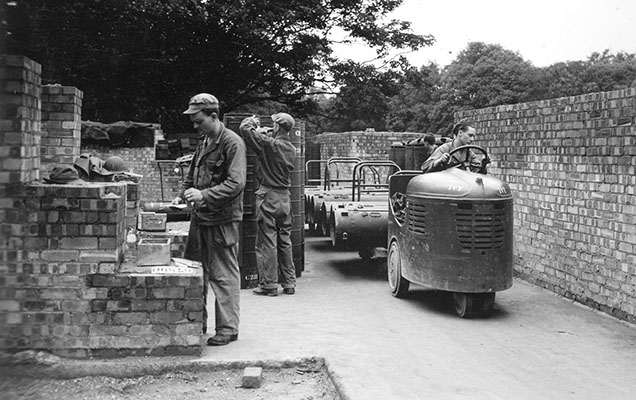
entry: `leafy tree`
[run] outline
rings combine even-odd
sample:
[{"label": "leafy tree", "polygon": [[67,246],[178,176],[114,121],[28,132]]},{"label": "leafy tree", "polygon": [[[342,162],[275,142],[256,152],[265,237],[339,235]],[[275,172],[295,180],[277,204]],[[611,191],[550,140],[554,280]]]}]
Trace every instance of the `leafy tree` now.
[{"label": "leafy tree", "polygon": [[636,55],[624,53],[611,54],[608,49],[601,53],[595,52],[590,55],[586,61],[573,61],[557,63],[540,70],[542,93],[542,98],[553,98],[578,95],[586,93],[616,90],[636,86]]},{"label": "leafy tree", "polygon": [[441,93],[432,113],[433,131],[445,134],[449,132],[453,122],[453,113],[459,110],[468,109],[475,109],[505,104],[517,103],[531,99],[536,89],[536,69],[531,63],[523,59],[518,53],[505,49],[499,45],[476,42],[468,43],[467,48],[459,53],[457,58],[442,71],[441,82]]},{"label": "leafy tree", "polygon": [[400,131],[423,132],[429,131],[434,123],[432,114],[434,109],[435,104],[439,99],[441,95],[440,88],[440,69],[435,63],[431,63],[422,67],[418,70],[413,68],[406,71],[401,78],[399,93],[391,98],[389,105],[389,111],[387,117],[387,125],[390,130],[395,131]]},{"label": "leafy tree", "polygon": [[622,52],[613,54],[607,49],[601,53],[595,52],[589,57],[587,62],[588,66],[586,73],[586,80],[589,82],[594,82],[600,91],[606,91],[622,89],[636,86],[636,55]]},{"label": "leafy tree", "polygon": [[122,119],[159,121],[168,131],[188,129],[188,123],[180,114],[191,94],[204,91],[217,95],[225,111],[233,111],[244,105],[266,100],[288,105],[295,111],[302,113],[316,106],[308,104],[306,93],[318,83],[328,91],[341,85],[348,69],[358,73],[373,72],[359,64],[333,56],[333,32],[338,29],[346,33],[345,41],[360,40],[376,50],[378,58],[387,58],[393,49],[414,50],[432,43],[433,37],[411,34],[409,23],[395,20],[383,21],[382,17],[401,4],[402,0],[69,0],[14,0],[7,3],[8,52],[23,54],[43,64],[43,82],[76,86],[84,92],[83,118],[106,122]]},{"label": "leafy tree", "polygon": [[539,71],[539,85],[540,89],[538,99],[545,99],[576,95],[585,93],[586,84],[583,78],[586,68],[586,64],[582,61],[569,61],[567,62],[559,62],[544,68]]},{"label": "leafy tree", "polygon": [[[326,110],[327,118],[325,128],[331,132],[358,130],[370,128],[380,131],[386,129],[386,115],[388,111],[390,98],[398,93],[400,86],[401,73],[394,70],[383,71],[372,65],[357,65],[352,64],[337,69],[335,76],[337,80],[345,83],[340,89],[337,95],[331,99]],[[394,60],[393,68],[399,66],[400,70],[408,68],[405,59]]]},{"label": "leafy tree", "polygon": [[443,71],[442,84],[446,92],[451,93],[456,105],[479,108],[519,102],[528,98],[533,88],[533,67],[531,63],[523,59],[519,54],[503,48],[499,45],[487,44],[479,42],[468,43],[468,48],[459,53],[458,57]]}]

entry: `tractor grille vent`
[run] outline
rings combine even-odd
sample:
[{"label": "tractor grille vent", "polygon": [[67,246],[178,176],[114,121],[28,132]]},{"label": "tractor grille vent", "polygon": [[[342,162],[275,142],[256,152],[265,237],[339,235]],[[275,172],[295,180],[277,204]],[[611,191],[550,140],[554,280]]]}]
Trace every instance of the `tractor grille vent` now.
[{"label": "tractor grille vent", "polygon": [[457,204],[455,215],[457,239],[463,249],[475,250],[498,249],[502,248],[504,240],[505,234],[506,208],[504,203],[496,203],[494,204],[478,205],[474,207],[472,204]]},{"label": "tractor grille vent", "polygon": [[409,213],[408,224],[408,230],[412,232],[427,235],[427,230],[426,228],[427,224],[428,212],[424,204],[418,204],[414,202],[409,202],[407,208]]}]

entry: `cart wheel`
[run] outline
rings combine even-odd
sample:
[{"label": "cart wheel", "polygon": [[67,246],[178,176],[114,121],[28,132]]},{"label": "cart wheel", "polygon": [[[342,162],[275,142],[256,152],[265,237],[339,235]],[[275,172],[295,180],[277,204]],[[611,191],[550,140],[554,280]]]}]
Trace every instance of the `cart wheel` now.
[{"label": "cart wheel", "polygon": [[491,292],[493,293],[481,293],[480,296],[481,304],[482,302],[480,309],[480,314],[485,317],[490,315],[492,313],[494,306],[495,296],[495,292]]},{"label": "cart wheel", "polygon": [[393,296],[399,298],[404,298],[408,292],[410,283],[410,282],[401,276],[401,257],[399,247],[397,241],[393,241],[390,245],[387,260],[387,270],[389,286]]},{"label": "cart wheel", "polygon": [[473,305],[473,298],[474,300],[473,294],[465,293],[453,292],[453,296],[455,309],[457,315],[462,318],[466,318],[472,313]]},{"label": "cart wheel", "polygon": [[454,292],[453,295],[456,313],[460,318],[466,318],[477,315],[483,316],[487,316],[492,312],[495,298],[495,293],[464,293]]}]

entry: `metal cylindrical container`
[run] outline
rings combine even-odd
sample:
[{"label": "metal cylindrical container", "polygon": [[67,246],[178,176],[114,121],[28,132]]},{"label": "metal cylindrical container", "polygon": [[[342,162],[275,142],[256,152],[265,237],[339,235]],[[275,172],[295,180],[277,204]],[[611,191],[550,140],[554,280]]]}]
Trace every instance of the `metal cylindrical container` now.
[{"label": "metal cylindrical container", "polygon": [[404,155],[405,153],[404,165],[404,169],[407,170],[412,170],[414,162],[413,157],[413,148],[416,141],[416,139],[414,139],[409,141],[405,144]]},{"label": "metal cylindrical container", "polygon": [[305,171],[305,126],[304,121],[297,120],[294,127],[290,133],[291,142],[296,148],[296,155],[294,165],[294,169],[291,175],[291,185],[290,189],[293,221],[292,226],[292,241],[293,259],[296,271],[296,276],[300,278],[302,270],[304,272],[304,237],[305,215],[305,204],[303,196],[304,191]]},{"label": "metal cylindrical container", "polygon": [[240,234],[241,240],[239,243],[239,263],[241,275],[241,288],[252,288],[258,286],[259,279],[255,248],[256,238],[256,233],[258,228],[256,214],[244,214],[243,220],[241,223],[241,230]]},{"label": "metal cylindrical container", "polygon": [[430,152],[431,148],[423,139],[419,139],[413,143],[412,150],[413,155],[412,162],[412,170],[420,170],[422,165],[428,158],[432,152]]},{"label": "metal cylindrical container", "polygon": [[[243,199],[243,220],[241,224],[239,251],[239,263],[241,278],[241,289],[256,287],[258,284],[258,270],[256,262],[255,244],[256,240],[257,223],[255,209],[255,194],[258,184],[257,178],[258,168],[258,159],[256,154],[248,148],[246,153],[247,165],[246,185],[244,190]],[[223,119],[224,125],[235,133],[240,134],[239,129],[240,124],[243,119],[254,114],[226,114]],[[260,119],[264,122],[271,121],[269,117]]]},{"label": "metal cylindrical container", "polygon": [[401,142],[394,142],[391,146],[389,152],[389,159],[397,164],[401,169],[405,169],[405,144]]},{"label": "metal cylindrical container", "polygon": [[354,202],[345,204],[341,207],[335,208],[330,218],[330,236],[334,247],[338,249],[347,248],[353,250],[357,250],[363,253],[368,253],[375,247],[387,247],[388,198],[386,201],[366,202]]}]

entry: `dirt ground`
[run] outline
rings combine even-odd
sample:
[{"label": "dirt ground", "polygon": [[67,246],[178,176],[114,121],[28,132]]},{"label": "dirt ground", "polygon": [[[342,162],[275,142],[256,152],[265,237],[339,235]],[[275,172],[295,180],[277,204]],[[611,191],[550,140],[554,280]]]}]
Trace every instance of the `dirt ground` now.
[{"label": "dirt ground", "polygon": [[177,371],[167,372],[160,375],[149,375],[133,378],[115,378],[107,376],[86,376],[69,379],[62,379],[31,377],[26,374],[0,373],[0,397],[4,400],[29,400],[33,399],[62,400],[115,400],[124,399],[147,400],[197,400],[201,399],[238,400],[274,399],[281,400],[336,400],[340,398],[322,363],[304,364],[288,368],[263,368],[262,383],[259,388],[242,388],[243,369],[222,369],[195,371]]}]

